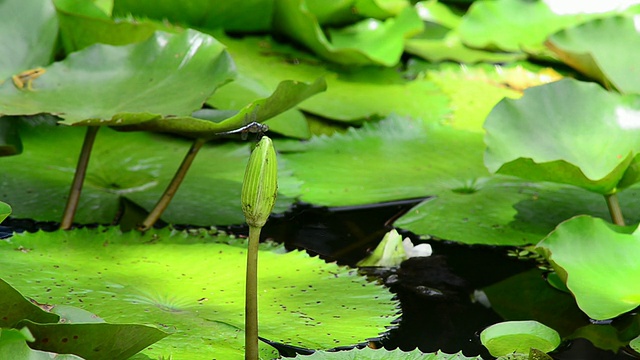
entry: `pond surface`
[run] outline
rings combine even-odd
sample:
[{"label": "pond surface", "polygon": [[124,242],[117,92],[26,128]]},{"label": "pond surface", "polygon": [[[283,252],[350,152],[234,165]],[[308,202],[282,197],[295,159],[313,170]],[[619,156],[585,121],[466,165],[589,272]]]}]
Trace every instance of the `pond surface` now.
[{"label": "pond surface", "polygon": [[[385,283],[396,294],[401,304],[402,315],[395,329],[390,330],[388,335],[371,345],[408,350],[418,347],[425,352],[443,351],[451,354],[462,350],[466,356],[480,355],[485,359],[493,359],[479,342],[479,334],[485,327],[504,320],[537,320],[554,328],[564,337],[578,338],[565,343],[552,355],[554,359],[606,360],[611,359],[640,359],[629,347],[619,345],[640,334],[640,316],[637,311],[621,316],[610,323],[594,324],[577,308],[572,298],[549,287],[543,280],[544,271],[537,269],[535,259],[519,259],[508,255],[509,248],[482,246],[468,246],[446,241],[422,240],[412,234],[404,233],[415,243],[428,241],[433,249],[433,256],[407,260],[397,269],[363,269],[363,271]],[[285,239],[288,249],[303,249],[326,260],[353,266],[378,244],[384,234],[392,228],[390,223],[422,199],[416,199],[362,207],[318,208],[300,204],[286,214],[272,218],[263,231],[264,238]],[[57,230],[58,224],[49,222],[44,223],[8,218],[0,228],[0,237],[9,235],[14,230]],[[241,235],[246,234],[246,228],[241,226],[227,227],[229,232]],[[284,354],[304,350],[278,346]],[[486,296],[491,305],[483,300]]]}]

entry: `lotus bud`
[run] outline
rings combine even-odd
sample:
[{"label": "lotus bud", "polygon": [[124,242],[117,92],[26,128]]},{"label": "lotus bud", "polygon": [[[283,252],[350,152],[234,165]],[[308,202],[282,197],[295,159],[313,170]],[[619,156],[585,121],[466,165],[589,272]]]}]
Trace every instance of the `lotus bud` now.
[{"label": "lotus bud", "polygon": [[241,196],[242,208],[247,224],[251,227],[256,227],[260,228],[264,226],[275,204],[277,192],[277,162],[275,150],[271,139],[267,136],[263,136],[256,146],[250,156],[245,174]]}]

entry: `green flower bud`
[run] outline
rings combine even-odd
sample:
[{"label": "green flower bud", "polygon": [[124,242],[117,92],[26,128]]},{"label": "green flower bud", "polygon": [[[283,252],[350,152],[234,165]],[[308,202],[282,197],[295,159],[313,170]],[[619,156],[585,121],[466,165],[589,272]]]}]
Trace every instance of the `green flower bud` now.
[{"label": "green flower bud", "polygon": [[251,227],[263,227],[267,220],[275,204],[277,193],[277,163],[276,154],[271,140],[268,136],[263,136],[256,146],[250,156],[248,164],[246,169],[241,196],[242,208],[247,224]]}]

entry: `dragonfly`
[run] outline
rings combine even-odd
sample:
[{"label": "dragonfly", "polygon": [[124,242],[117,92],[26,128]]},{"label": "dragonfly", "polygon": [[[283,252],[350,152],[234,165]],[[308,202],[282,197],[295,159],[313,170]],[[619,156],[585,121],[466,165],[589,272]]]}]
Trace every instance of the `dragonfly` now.
[{"label": "dragonfly", "polygon": [[233,130],[217,133],[215,134],[218,135],[241,134],[241,139],[246,140],[249,133],[253,133],[258,134],[258,137],[261,137],[261,135],[269,130],[269,127],[265,124],[260,123],[255,121],[257,111],[259,106],[256,106],[250,117],[254,121],[250,121],[248,114],[245,114],[244,125],[241,127]]}]

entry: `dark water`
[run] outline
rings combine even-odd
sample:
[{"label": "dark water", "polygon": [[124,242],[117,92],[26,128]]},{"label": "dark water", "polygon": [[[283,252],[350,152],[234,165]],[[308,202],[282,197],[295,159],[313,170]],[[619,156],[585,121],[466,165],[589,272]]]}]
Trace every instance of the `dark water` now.
[{"label": "dark water", "polygon": [[[428,241],[433,247],[432,257],[409,259],[397,269],[381,271],[366,268],[364,272],[384,282],[400,301],[402,314],[397,327],[371,345],[393,349],[413,350],[417,347],[424,352],[444,351],[451,354],[461,351],[467,356],[481,355],[485,359],[493,359],[479,342],[479,333],[488,326],[506,320],[522,320],[535,319],[552,327],[566,337],[582,326],[590,338],[604,348],[618,349],[616,353],[596,347],[591,341],[580,338],[564,342],[558,350],[551,354],[554,359],[606,360],[613,359],[640,359],[628,346],[619,349],[619,345],[640,334],[640,315],[632,312],[616,319],[610,324],[592,325],[589,320],[576,306],[572,298],[565,294],[555,294],[542,279],[543,271],[537,270],[535,261],[520,260],[508,256],[505,248],[482,246],[469,246],[443,241]],[[352,266],[376,246],[386,232],[392,229],[391,222],[423,199],[416,199],[361,207],[319,208],[300,204],[287,214],[273,217],[262,231],[264,238],[287,239],[285,245],[290,249],[303,249],[326,260]],[[14,230],[57,230],[57,223],[43,223],[9,218],[0,227],[0,238]],[[483,289],[491,296],[491,309],[471,299],[476,289]],[[286,355],[305,351],[275,344]],[[246,234],[246,227],[239,226],[226,229],[231,233]],[[423,241],[408,233],[404,233],[416,243]],[[552,297],[541,297],[539,292],[548,292]]]}]

